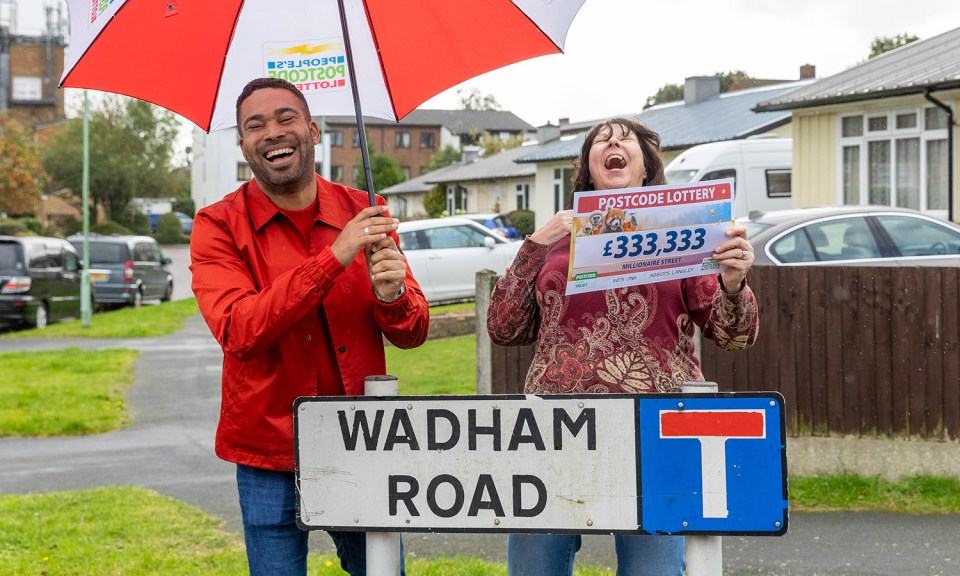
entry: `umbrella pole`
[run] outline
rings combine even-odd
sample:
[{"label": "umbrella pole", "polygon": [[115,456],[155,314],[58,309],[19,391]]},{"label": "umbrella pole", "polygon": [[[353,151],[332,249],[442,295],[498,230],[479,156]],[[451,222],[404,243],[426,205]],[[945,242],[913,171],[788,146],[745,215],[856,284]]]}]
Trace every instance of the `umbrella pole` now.
[{"label": "umbrella pole", "polygon": [[375,194],[365,129],[353,61],[350,41],[344,6],[344,0],[338,0],[338,4],[346,55],[347,64],[359,135],[359,139],[364,167],[370,206],[376,206]]}]

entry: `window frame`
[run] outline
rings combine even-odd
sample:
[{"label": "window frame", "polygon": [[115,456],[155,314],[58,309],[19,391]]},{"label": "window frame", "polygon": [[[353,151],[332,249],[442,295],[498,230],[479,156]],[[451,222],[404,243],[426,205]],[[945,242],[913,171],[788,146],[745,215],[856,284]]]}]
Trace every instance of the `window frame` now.
[{"label": "window frame", "polygon": [[[886,163],[880,169],[879,180],[886,192],[881,206],[913,208],[925,213],[935,214],[946,213],[945,209],[928,207],[930,203],[929,186],[932,181],[928,177],[930,142],[947,140],[948,132],[946,128],[927,129],[929,110],[940,110],[932,105],[900,106],[884,110],[859,110],[837,115],[836,130],[836,159],[838,167],[836,178],[836,202],[840,205],[878,205],[871,201],[871,176],[877,176],[877,172],[870,172],[876,164],[871,161],[871,151],[879,151],[885,147]],[[914,173],[909,164],[903,164],[903,155],[911,153],[909,141],[916,138],[918,148],[915,152],[917,165]],[[900,201],[902,185],[906,182],[920,182],[915,195],[911,194]],[[852,119],[859,117],[861,122],[860,134],[844,136],[845,122],[848,129]],[[898,127],[897,119],[906,116],[914,116],[914,126]],[[885,118],[885,128],[870,130],[870,119]],[[847,198],[847,187],[857,196]],[[908,170],[907,179],[900,173]],[[917,205],[911,206],[911,199]]]}]

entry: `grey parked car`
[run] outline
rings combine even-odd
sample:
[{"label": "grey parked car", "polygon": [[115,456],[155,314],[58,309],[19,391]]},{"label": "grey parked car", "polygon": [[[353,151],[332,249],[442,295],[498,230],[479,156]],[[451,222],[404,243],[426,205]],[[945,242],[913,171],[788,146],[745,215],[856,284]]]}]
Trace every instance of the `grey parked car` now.
[{"label": "grey parked car", "polygon": [[784,266],[833,265],[858,266],[960,266],[960,226],[908,209],[872,206],[840,206],[794,209],[751,214],[749,218],[736,220],[747,228],[748,238],[755,250],[756,263]]},{"label": "grey parked car", "polygon": [[[173,275],[167,267],[171,262],[170,258],[165,258],[157,241],[149,236],[90,236],[89,241],[89,273],[94,286],[95,300],[99,307],[126,306],[139,307],[144,300],[170,301],[173,291]],[[67,238],[82,255],[82,237],[78,235]]]},{"label": "grey parked car", "polygon": [[79,317],[80,311],[81,263],[78,254],[70,244],[61,239],[45,237],[20,237],[0,236],[0,327],[32,327],[43,329],[50,322]]}]

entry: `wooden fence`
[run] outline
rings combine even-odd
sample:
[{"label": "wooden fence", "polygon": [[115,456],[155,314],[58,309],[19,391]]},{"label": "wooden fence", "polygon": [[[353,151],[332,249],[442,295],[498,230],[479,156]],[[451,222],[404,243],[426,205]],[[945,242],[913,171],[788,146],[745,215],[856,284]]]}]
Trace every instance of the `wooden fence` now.
[{"label": "wooden fence", "polygon": [[[721,391],[778,391],[784,395],[788,432],[793,435],[877,437],[915,436],[927,439],[960,439],[960,268],[756,267],[750,272],[750,282],[760,306],[761,330],[757,344],[748,351],[725,352],[705,341],[700,356],[706,379],[717,382]],[[492,393],[514,393],[522,391],[523,380],[531,360],[531,348],[490,346],[490,377]],[[478,325],[485,324],[485,311],[478,305]]]}]

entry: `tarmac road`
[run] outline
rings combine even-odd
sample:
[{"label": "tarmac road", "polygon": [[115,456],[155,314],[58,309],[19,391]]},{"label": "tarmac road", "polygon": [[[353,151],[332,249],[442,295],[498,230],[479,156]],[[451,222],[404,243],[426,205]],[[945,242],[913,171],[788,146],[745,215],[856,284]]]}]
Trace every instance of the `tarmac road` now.
[{"label": "tarmac road", "polygon": [[[223,519],[227,530],[241,532],[233,465],[217,459],[212,448],[218,412],[222,353],[199,316],[190,319],[184,330],[166,337],[115,341],[99,340],[0,341],[0,350],[57,349],[72,345],[90,349],[128,347],[143,351],[135,366],[136,378],[127,403],[134,419],[131,428],[92,437],[0,439],[0,494],[25,494],[121,485],[141,486],[174,497]],[[726,575],[960,576],[960,516],[881,513],[793,513],[785,537],[725,537],[723,543],[724,566]],[[410,534],[404,535],[406,552],[412,557],[469,555],[502,562],[505,557],[505,536],[494,534]],[[577,558],[580,563],[614,567],[615,559],[611,537],[588,536]],[[185,247],[164,248],[164,253],[183,266],[175,281],[175,298],[189,296],[189,278],[182,277],[188,257]],[[311,539],[313,549],[332,553],[330,539],[318,533]]]}]

